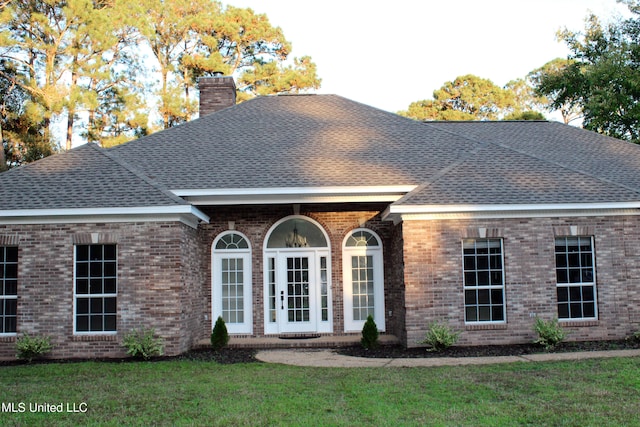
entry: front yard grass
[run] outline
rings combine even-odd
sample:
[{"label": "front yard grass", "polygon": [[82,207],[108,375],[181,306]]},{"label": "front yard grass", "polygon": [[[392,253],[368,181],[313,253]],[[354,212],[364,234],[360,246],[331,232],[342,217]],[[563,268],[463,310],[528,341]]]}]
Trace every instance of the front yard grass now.
[{"label": "front yard grass", "polygon": [[[200,425],[216,426],[331,425],[418,425],[493,426],[532,425],[605,426],[640,425],[640,357],[563,362],[521,363],[481,366],[424,368],[305,368],[259,363],[223,365],[214,362],[170,361],[127,363],[92,362],[11,366],[0,367],[0,425],[99,425],[103,426]],[[29,407],[36,404],[63,405],[63,413],[31,412]],[[86,409],[86,412],[66,412],[68,408]],[[16,412],[9,412],[11,402]],[[21,402],[26,411],[19,412]]]}]

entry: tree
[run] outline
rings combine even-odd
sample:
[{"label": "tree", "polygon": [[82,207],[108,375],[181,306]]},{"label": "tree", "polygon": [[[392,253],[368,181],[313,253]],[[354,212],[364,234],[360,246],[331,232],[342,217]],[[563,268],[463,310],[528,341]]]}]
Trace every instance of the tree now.
[{"label": "tree", "polygon": [[[557,99],[559,87],[554,88],[549,83],[555,79],[565,71],[573,62],[573,60],[562,58],[556,58],[528,74],[527,79],[537,96],[544,100],[544,108],[550,111],[557,110],[560,112],[564,123],[567,124],[582,117],[582,111],[579,105],[574,104],[568,100],[563,103],[556,103],[552,101]],[[543,82],[547,85],[545,89],[542,88]]]},{"label": "tree", "polygon": [[[0,79],[0,141],[2,142],[0,152],[0,171],[39,159],[55,153],[55,148],[48,139],[42,137],[44,133],[44,124],[38,111],[34,114],[28,107],[35,105],[30,101],[30,95],[19,86],[6,79]],[[0,61],[0,70],[7,75],[15,76],[16,70],[6,61]]]},{"label": "tree", "polygon": [[584,33],[573,32],[565,29],[559,33],[559,38],[565,42],[571,51],[568,65],[558,73],[543,76],[538,87],[539,92],[549,97],[555,109],[566,105],[580,108],[583,113],[583,127],[607,135],[640,143],[640,2],[636,0],[623,0],[635,17],[603,26],[595,15],[589,16]]},{"label": "tree", "polygon": [[309,57],[293,58],[293,65],[286,65],[291,46],[284,36],[281,29],[272,26],[265,14],[255,14],[252,10],[230,6],[224,8],[215,0],[180,0],[169,3],[162,0],[144,0],[142,9],[144,25],[140,32],[151,48],[157,60],[160,83],[157,93],[163,128],[167,128],[190,119],[197,109],[197,104],[192,97],[198,78],[218,72],[236,76],[238,91],[238,100],[242,101],[257,95],[290,92],[297,92],[319,87],[320,81],[316,73],[316,67]]},{"label": "tree", "polygon": [[494,120],[502,117],[515,107],[515,99],[513,93],[494,84],[490,80],[471,75],[465,75],[445,84],[433,93],[433,100],[427,100],[415,102],[410,105],[407,111],[403,111],[399,114],[419,120]]}]

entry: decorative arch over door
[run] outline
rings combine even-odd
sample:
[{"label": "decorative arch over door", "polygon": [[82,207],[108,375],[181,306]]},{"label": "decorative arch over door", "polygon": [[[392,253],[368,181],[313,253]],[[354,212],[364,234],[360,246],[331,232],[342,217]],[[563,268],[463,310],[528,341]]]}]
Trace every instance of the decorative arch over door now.
[{"label": "decorative arch over door", "polygon": [[265,334],[310,333],[332,332],[332,303],[330,276],[331,266],[329,237],[320,224],[310,218],[299,215],[293,215],[282,219],[272,226],[266,237],[264,247],[264,306]]},{"label": "decorative arch over door", "polygon": [[251,247],[246,236],[236,231],[227,231],[220,234],[214,241],[212,247],[212,328],[219,315],[224,319],[229,334],[251,334],[253,330],[252,303],[252,290]]},{"label": "decorative arch over door", "polygon": [[368,316],[372,315],[379,330],[385,331],[384,280],[383,255],[382,241],[376,233],[369,229],[359,228],[350,232],[343,241],[343,279],[345,332],[361,331]]}]

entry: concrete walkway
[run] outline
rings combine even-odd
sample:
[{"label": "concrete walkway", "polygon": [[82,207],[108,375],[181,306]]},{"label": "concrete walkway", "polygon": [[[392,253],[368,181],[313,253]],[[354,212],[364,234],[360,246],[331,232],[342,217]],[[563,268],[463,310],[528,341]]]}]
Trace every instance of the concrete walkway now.
[{"label": "concrete walkway", "polygon": [[457,358],[445,357],[439,358],[435,357],[429,358],[397,358],[393,359],[373,358],[365,358],[341,355],[332,350],[326,349],[278,349],[274,350],[260,350],[255,357],[263,362],[312,367],[343,367],[347,368],[360,367],[423,367],[446,366],[477,365],[520,362],[536,362],[619,357],[640,357],[640,349],[626,350],[578,352],[566,353],[548,353],[517,356],[481,357],[463,357]]}]

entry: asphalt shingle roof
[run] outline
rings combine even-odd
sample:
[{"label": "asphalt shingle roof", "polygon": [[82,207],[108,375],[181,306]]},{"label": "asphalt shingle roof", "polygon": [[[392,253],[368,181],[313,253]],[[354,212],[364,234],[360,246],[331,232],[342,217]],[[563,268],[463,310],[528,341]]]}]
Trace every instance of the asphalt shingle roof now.
[{"label": "asphalt shingle roof", "polygon": [[0,209],[5,210],[38,209],[65,209],[156,206],[174,206],[188,203],[162,189],[120,161],[93,144],[86,144],[63,154],[51,156],[28,165],[5,172],[0,174]]},{"label": "asphalt shingle roof", "polygon": [[398,201],[394,205],[542,204],[640,202],[640,147],[573,127],[551,122],[417,122],[334,95],[297,95],[260,97],[176,127],[106,150],[90,144],[0,175],[0,210],[162,206],[188,204],[169,190],[217,190],[316,187],[356,187],[416,185],[416,189]]},{"label": "asphalt shingle roof", "polygon": [[168,130],[113,148],[112,152],[170,189],[214,188],[322,187],[339,186],[415,185],[457,160],[477,144],[436,129],[426,132],[420,123],[333,95],[300,95],[296,96],[270,96],[257,98]]}]

